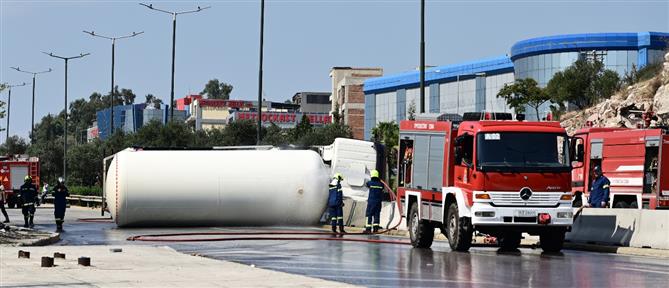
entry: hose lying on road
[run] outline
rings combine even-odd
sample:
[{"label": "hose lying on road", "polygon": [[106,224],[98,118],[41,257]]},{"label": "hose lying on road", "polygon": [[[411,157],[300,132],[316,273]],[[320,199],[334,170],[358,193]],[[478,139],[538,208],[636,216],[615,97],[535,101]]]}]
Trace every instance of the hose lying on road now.
[{"label": "hose lying on road", "polygon": [[[409,241],[390,240],[355,238],[343,238],[344,235],[367,235],[368,233],[361,232],[341,234],[322,231],[273,231],[252,232],[194,232],[161,234],[153,234],[132,236],[126,239],[130,241],[170,242],[202,242],[225,241],[237,241],[260,240],[275,241],[280,240],[303,241],[333,241],[356,242],[390,244],[411,245]],[[387,190],[390,191],[391,201],[394,201],[400,214],[399,221],[392,227],[371,234],[384,234],[399,227],[402,222],[402,211],[399,200],[391,188],[384,182],[383,183]],[[260,235],[314,235],[331,236],[329,237],[284,237],[262,236]],[[207,237],[189,238],[182,238],[185,236],[254,236],[252,237],[233,237],[213,238]],[[333,236],[343,236],[341,237],[331,237]],[[182,237],[180,238],[172,238],[174,237]]]},{"label": "hose lying on road", "polygon": [[110,217],[106,217],[108,218],[78,218],[77,221],[81,222],[85,222],[102,223],[114,223],[113,219]]}]

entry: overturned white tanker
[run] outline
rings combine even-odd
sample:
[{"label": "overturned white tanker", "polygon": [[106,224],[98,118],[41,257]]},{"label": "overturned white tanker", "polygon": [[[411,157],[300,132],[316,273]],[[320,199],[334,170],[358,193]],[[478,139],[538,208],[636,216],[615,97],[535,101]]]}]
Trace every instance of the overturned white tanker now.
[{"label": "overturned white tanker", "polygon": [[107,170],[104,193],[111,216],[119,227],[142,226],[283,225],[306,225],[318,223],[327,201],[329,171],[318,154],[308,150],[150,150],[129,148],[113,155]]}]

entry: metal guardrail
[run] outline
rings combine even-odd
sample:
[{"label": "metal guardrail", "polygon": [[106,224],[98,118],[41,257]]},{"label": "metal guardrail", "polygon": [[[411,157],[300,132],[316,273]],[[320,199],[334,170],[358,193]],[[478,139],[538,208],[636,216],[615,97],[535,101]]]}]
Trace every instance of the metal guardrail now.
[{"label": "metal guardrail", "polygon": [[[72,195],[67,198],[68,204],[73,205],[87,207],[98,207],[102,206],[103,198],[99,196],[92,196],[76,195]],[[46,203],[53,203],[54,196],[48,196],[44,198]]]}]

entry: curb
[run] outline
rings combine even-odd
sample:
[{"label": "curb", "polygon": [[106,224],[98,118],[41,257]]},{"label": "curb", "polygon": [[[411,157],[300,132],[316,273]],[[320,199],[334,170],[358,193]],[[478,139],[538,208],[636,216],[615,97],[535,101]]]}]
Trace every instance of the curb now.
[{"label": "curb", "polygon": [[18,245],[19,246],[45,246],[53,244],[59,241],[60,239],[60,234],[58,233],[51,233],[48,237],[34,240],[35,241],[25,242]]},{"label": "curb", "polygon": [[625,247],[619,246],[601,245],[578,243],[569,242],[565,242],[564,247],[565,249],[581,251],[585,251],[616,254],[622,255],[637,256],[643,256],[661,258],[669,258],[669,250],[647,248]]}]

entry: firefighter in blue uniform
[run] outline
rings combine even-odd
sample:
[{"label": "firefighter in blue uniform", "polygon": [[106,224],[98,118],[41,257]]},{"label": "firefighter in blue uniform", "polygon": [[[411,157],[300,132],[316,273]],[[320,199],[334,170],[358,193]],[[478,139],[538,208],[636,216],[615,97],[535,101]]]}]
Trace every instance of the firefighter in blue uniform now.
[{"label": "firefighter in blue uniform", "polygon": [[366,228],[365,233],[376,233],[379,231],[380,223],[381,201],[382,203],[383,191],[384,189],[383,184],[380,180],[379,176],[379,172],[376,170],[372,170],[370,174],[371,180],[366,183],[366,185],[369,189],[366,212]]},{"label": "firefighter in blue uniform", "polygon": [[63,230],[63,225],[66,208],[67,203],[67,199],[65,198],[69,196],[69,189],[65,186],[63,177],[59,177],[58,182],[56,186],[53,190],[52,194],[54,198],[54,212],[55,220],[57,228],[56,231],[61,233]]},{"label": "firefighter in blue uniform", "polygon": [[332,233],[337,233],[337,227],[338,225],[341,233],[347,233],[344,231],[343,218],[343,195],[342,191],[341,182],[343,179],[342,174],[336,173],[329,185],[328,210],[330,216],[332,228]]},{"label": "firefighter in blue uniform", "polygon": [[592,182],[589,200],[590,207],[597,208],[605,208],[609,201],[610,187],[610,183],[609,179],[605,176],[603,174],[600,166],[594,166],[593,173],[595,177],[594,181]]},{"label": "firefighter in blue uniform", "polygon": [[32,179],[28,174],[24,179],[24,184],[20,188],[20,195],[22,202],[22,211],[24,218],[25,223],[24,227],[28,228],[29,227],[33,229],[34,225],[33,221],[36,208],[35,208],[39,200],[38,197],[38,192],[36,186],[32,183]]}]

